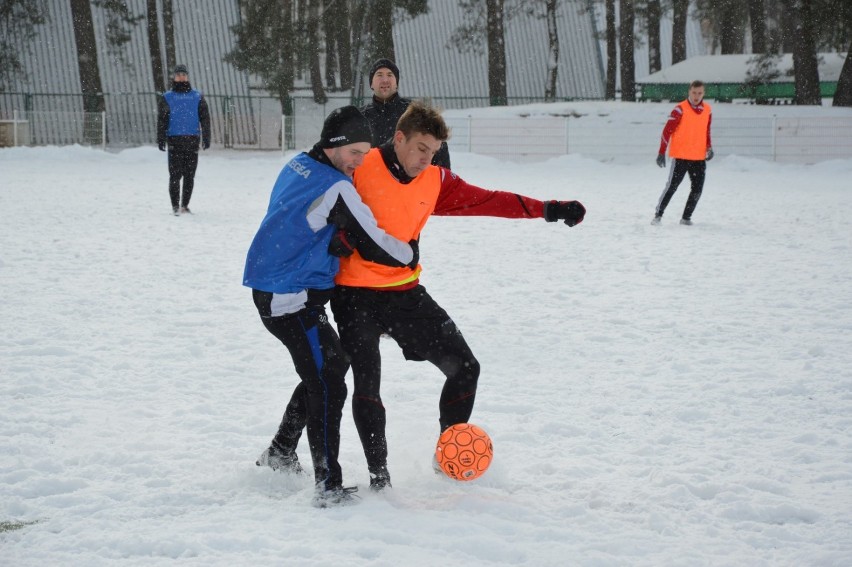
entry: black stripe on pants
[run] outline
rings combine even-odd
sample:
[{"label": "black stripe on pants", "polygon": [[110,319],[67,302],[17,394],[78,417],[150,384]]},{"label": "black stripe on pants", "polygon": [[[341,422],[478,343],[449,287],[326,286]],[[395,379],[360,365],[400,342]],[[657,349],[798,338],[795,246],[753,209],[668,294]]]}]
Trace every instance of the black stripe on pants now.
[{"label": "black stripe on pants", "polygon": [[353,415],[371,475],[387,475],[386,412],[381,399],[380,390],[381,379],[380,336],[385,333],[392,337],[402,349],[406,360],[429,361],[446,376],[439,402],[439,424],[442,431],[453,424],[467,422],[473,410],[480,366],[458,328],[448,315],[421,286],[405,291],[379,291],[339,286],[331,304],[343,346],[351,358],[354,383],[352,402]]},{"label": "black stripe on pants", "polygon": [[672,159],[668,180],[660,198],[654,216],[662,216],[669,203],[687,172],[691,182],[691,190],[683,214],[682,219],[690,219],[702,194],[706,169],[706,160],[694,160]]},{"label": "black stripe on pants", "polygon": [[340,423],[347,392],[345,377],[349,367],[348,358],[342,348],[339,337],[328,320],[324,306],[309,306],[295,314],[277,317],[267,316],[273,294],[254,290],[254,299],[264,325],[268,331],[282,342],[290,353],[301,382],[296,388],[285,411],[283,422],[272,444],[290,450],[295,450],[302,427],[306,426],[314,468],[315,482],[321,488],[327,490],[342,487],[342,472],[338,461],[340,437]]}]

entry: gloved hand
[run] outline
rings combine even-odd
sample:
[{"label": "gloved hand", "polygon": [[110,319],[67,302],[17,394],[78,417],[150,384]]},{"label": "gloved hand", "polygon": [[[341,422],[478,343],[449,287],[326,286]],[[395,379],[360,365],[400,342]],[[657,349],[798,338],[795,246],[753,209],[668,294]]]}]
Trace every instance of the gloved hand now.
[{"label": "gloved hand", "polygon": [[161,151],[166,151],[166,143],[164,142],[158,142],[158,149]]},{"label": "gloved hand", "polygon": [[328,251],[330,255],[340,257],[348,257],[352,255],[355,250],[355,245],[353,244],[344,230],[340,229],[334,235],[328,246]]},{"label": "gloved hand", "polygon": [[413,253],[413,260],[406,266],[413,270],[416,269],[419,262],[419,241],[413,239],[408,241]]},{"label": "gloved hand", "polygon": [[656,159],[656,163],[660,168],[664,168],[666,164],[665,155],[664,153],[659,153]]},{"label": "gloved hand", "polygon": [[208,140],[206,141],[204,141],[202,146],[203,148],[203,150],[205,150],[209,149],[210,145],[210,141]]},{"label": "gloved hand", "polygon": [[707,161],[711,160],[714,156],[714,152],[712,148],[713,147],[708,147],[706,154],[705,160]]},{"label": "gloved hand", "polygon": [[564,220],[565,224],[572,227],[582,222],[584,218],[586,211],[585,207],[578,201],[557,201],[553,200],[545,202],[544,207],[544,217],[547,222],[554,222],[558,220]]}]

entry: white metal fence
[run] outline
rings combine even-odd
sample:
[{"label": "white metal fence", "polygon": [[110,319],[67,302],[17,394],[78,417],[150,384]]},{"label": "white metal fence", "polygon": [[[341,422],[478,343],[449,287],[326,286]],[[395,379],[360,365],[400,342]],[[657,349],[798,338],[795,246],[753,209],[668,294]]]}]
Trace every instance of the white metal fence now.
[{"label": "white metal fence", "polygon": [[[449,146],[451,151],[465,151],[513,161],[538,161],[567,154],[579,154],[602,161],[629,162],[652,159],[656,154],[662,125],[658,122],[633,122],[609,129],[601,121],[551,117],[507,117],[503,118],[483,117],[451,118],[446,121],[453,131]],[[827,160],[852,158],[852,117],[807,117],[713,118],[713,144],[718,156],[737,155],[787,163],[814,163]]]},{"label": "white metal fence", "polygon": [[[581,154],[592,159],[615,162],[633,162],[647,160],[655,155],[661,128],[659,121],[620,123],[617,128],[608,128],[605,120],[563,116],[519,117],[483,117],[447,118],[453,134],[449,141],[450,152],[470,152],[513,161],[537,161],[568,154]],[[732,154],[786,163],[815,163],[829,159],[852,159],[852,117],[800,117],[714,118],[713,129],[714,148],[719,156]],[[156,113],[142,109],[129,116],[124,112],[121,121],[111,120],[109,113],[84,113],[80,111],[46,111],[14,112],[0,117],[0,146],[85,144],[103,147],[154,144]],[[324,106],[311,104],[297,105],[294,117],[283,117],[271,107],[245,115],[224,113],[223,121],[214,127],[213,144],[222,147],[266,149],[281,149],[282,132],[288,132],[294,148],[308,148],[318,139],[325,113],[341,101],[330,102]],[[236,135],[247,128],[254,132],[250,139]]]}]

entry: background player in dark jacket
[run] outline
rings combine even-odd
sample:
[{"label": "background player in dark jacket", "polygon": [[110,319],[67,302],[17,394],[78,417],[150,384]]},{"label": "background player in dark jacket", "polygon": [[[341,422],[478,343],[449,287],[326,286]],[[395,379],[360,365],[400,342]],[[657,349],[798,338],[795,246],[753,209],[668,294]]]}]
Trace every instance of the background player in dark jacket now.
[{"label": "background player in dark jacket", "polygon": [[[210,120],[208,106],[202,94],[192,88],[189,82],[187,66],[178,64],[175,68],[172,89],[162,96],[158,105],[158,119],[157,142],[160,150],[165,151],[168,144],[169,190],[173,215],[190,213],[189,204],[192,195],[195,173],[197,168],[199,144],[206,150],[210,147]],[[183,179],[183,191],[181,195],[181,179]]]},{"label": "background player in dark jacket", "polygon": [[[399,119],[411,103],[410,99],[404,98],[398,95],[399,70],[395,63],[388,59],[379,59],[372,66],[369,76],[370,87],[374,94],[371,102],[361,109],[370,122],[373,133],[373,147],[381,146],[392,138],[396,130],[396,126]],[[440,149],[434,157],[432,164],[451,169],[449,153],[447,143],[443,141]]]}]

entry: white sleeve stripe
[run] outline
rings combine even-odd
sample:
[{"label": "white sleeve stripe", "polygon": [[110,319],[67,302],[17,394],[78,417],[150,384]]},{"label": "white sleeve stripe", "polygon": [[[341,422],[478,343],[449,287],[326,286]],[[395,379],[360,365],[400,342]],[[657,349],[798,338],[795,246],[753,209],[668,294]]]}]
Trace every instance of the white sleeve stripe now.
[{"label": "white sleeve stripe", "polygon": [[328,224],[328,218],[331,210],[335,205],[339,191],[334,188],[341,183],[336,183],[312,203],[309,208],[306,218],[310,227],[314,232],[318,232]]},{"label": "white sleeve stripe", "polygon": [[364,230],[369,238],[370,238],[395,259],[405,264],[410,263],[413,259],[413,252],[408,244],[402,242],[388,234],[379,227],[376,220],[368,206],[363,202],[352,184],[345,182],[339,182],[334,185],[329,192],[334,189],[343,199],[354,218]]}]

